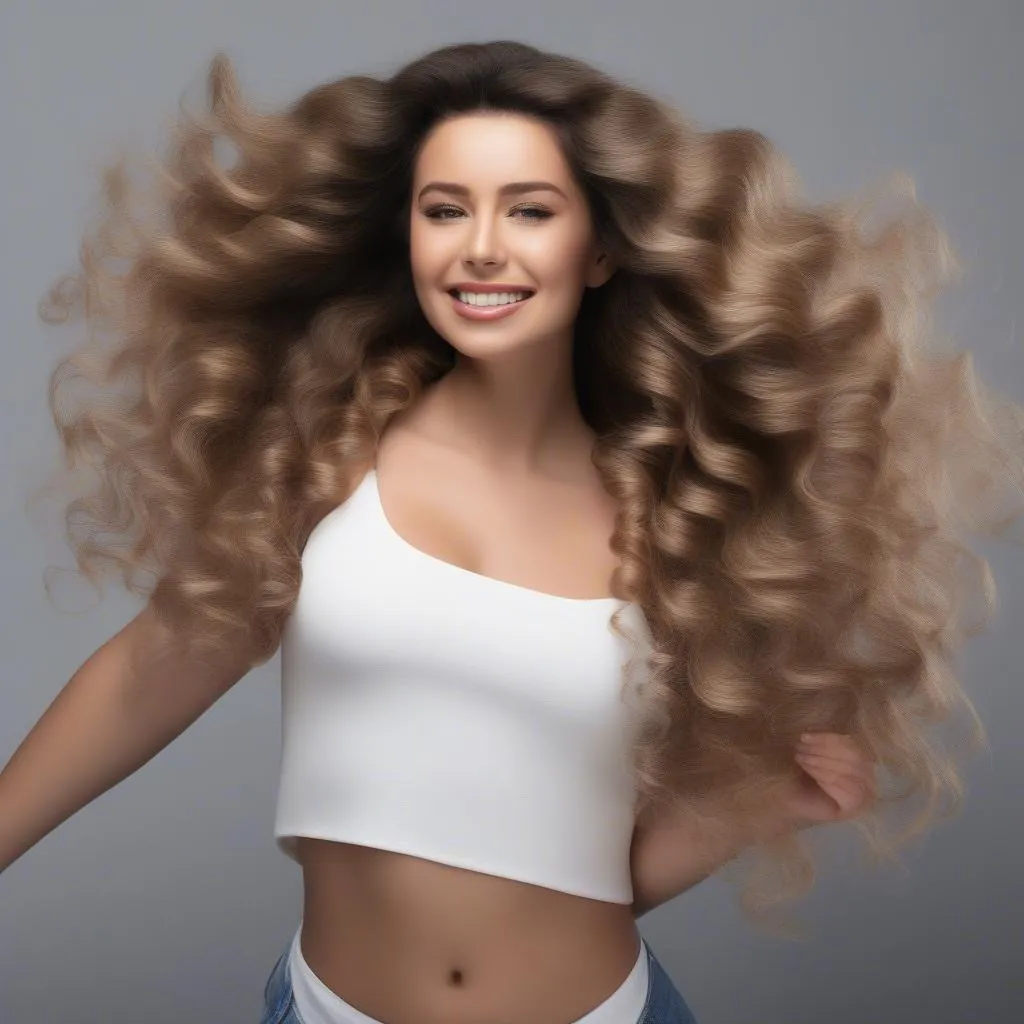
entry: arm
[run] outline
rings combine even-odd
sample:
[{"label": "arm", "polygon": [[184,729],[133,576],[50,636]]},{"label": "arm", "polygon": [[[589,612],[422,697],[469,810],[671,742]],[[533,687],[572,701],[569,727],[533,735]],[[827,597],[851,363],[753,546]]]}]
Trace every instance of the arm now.
[{"label": "arm", "polygon": [[[714,816],[694,814],[694,805],[659,811],[652,819],[635,825],[631,849],[631,868],[634,892],[633,917],[639,916],[699,883],[759,840],[770,840],[816,825],[852,820],[877,800],[875,761],[869,750],[849,735],[822,732],[805,734],[796,747],[795,760],[800,770],[782,777],[752,803],[734,804],[729,812],[720,804]],[[700,809],[716,809],[711,802]]]},{"label": "arm", "polygon": [[673,817],[664,816],[651,824],[635,826],[631,849],[631,866],[634,899],[633,914],[637,918],[698,884],[741,853],[755,841],[755,829],[738,823],[730,829],[724,828],[713,834],[707,830],[702,830],[693,818],[679,812]]},{"label": "arm", "polygon": [[236,651],[219,659],[191,659],[178,652],[173,637],[148,607],[98,650],[73,675],[0,772],[0,872],[7,867],[65,820],[149,761],[181,733],[247,672],[251,664],[246,652]]}]

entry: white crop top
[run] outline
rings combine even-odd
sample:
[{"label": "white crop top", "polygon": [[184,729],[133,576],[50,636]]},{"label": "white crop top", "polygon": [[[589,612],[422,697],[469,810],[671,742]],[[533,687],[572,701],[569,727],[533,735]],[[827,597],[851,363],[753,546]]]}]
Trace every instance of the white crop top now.
[{"label": "white crop top", "polygon": [[614,599],[562,598],[474,573],[414,548],[392,529],[382,508],[376,473],[371,470],[344,504],[328,513],[312,530],[302,555],[302,579],[297,602],[282,637],[282,756],[274,836],[281,850],[295,858],[294,836],[313,837],[383,849],[609,902],[632,903],[630,860],[636,794],[629,756],[635,705],[622,673],[633,648],[610,630],[609,619],[619,606],[626,630],[645,643],[645,622],[637,606]]}]

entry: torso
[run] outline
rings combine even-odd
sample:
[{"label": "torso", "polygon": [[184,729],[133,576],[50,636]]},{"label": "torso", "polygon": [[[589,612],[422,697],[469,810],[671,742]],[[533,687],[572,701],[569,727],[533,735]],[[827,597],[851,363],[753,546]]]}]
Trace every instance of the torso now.
[{"label": "torso", "polygon": [[[579,1018],[608,998],[628,976],[639,953],[639,939],[631,908],[369,847],[300,838],[297,853],[304,879],[302,954],[317,977],[359,1011],[390,1024],[478,1024],[528,1020],[536,1024],[561,1024]],[[609,546],[616,510],[592,468],[576,480],[518,479],[512,482],[431,441],[408,419],[391,426],[378,450],[376,467],[384,510],[393,529],[420,551],[462,568],[531,589],[574,598],[608,597],[616,561]]]}]

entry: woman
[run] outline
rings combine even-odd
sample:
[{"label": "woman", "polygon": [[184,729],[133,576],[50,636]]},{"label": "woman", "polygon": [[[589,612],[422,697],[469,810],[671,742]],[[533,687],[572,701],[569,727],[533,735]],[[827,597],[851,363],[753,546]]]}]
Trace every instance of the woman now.
[{"label": "woman", "polygon": [[[113,362],[88,371],[101,386],[128,372],[136,387],[70,418],[52,406],[69,454],[100,447],[101,488],[70,511],[131,537],[131,550],[81,542],[82,570],[112,558],[126,574],[141,566],[157,574],[145,611],[82,667],[0,775],[0,816],[14,823],[0,847],[4,865],[179,734],[251,667],[282,651],[283,756],[276,839],[304,870],[302,923],[267,980],[264,1022],[680,1022],[693,1016],[638,934],[634,920],[756,844],[790,867],[807,857],[794,836],[811,824],[870,818],[877,762],[932,795],[957,777],[924,743],[923,722],[969,703],[947,672],[949,608],[900,583],[908,566],[945,595],[954,589],[949,516],[933,485],[956,464],[935,447],[935,420],[971,439],[971,469],[1020,473],[1022,464],[978,410],[935,404],[943,389],[978,389],[969,373],[952,383],[941,361],[911,366],[913,242],[934,237],[909,220],[879,242],[862,240],[845,208],[806,210],[791,201],[779,159],[755,132],[697,133],[660,104],[578,62],[513,43],[445,47],[383,80],[358,75],[314,89],[282,115],[257,115],[241,105],[226,60],[213,63],[211,122],[186,126],[172,160],[166,225],[122,242],[117,229],[130,224],[121,178],[111,178],[112,217],[85,256],[79,291],[54,290],[48,316],[85,306],[117,338]],[[218,166],[212,143],[223,132],[238,150],[233,165]],[[129,273],[108,282],[103,261],[132,251]]]}]

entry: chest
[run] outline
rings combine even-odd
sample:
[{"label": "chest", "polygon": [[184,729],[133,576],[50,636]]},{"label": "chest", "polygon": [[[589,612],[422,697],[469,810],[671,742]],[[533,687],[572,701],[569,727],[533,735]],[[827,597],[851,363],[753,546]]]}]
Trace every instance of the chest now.
[{"label": "chest", "polygon": [[304,550],[301,590],[284,642],[284,677],[304,680],[335,695],[342,691],[352,707],[366,707],[386,698],[401,706],[410,724],[448,701],[473,712],[481,736],[493,735],[509,714],[539,723],[553,717],[573,731],[591,732],[603,745],[618,736],[623,725],[622,670],[633,652],[631,640],[618,635],[610,626],[614,611],[624,608],[623,626],[634,639],[640,623],[638,609],[608,597],[584,600],[564,598],[479,574],[406,545],[383,518],[372,488],[367,484],[317,526]]},{"label": "chest", "polygon": [[582,600],[608,597],[617,560],[610,546],[617,511],[607,495],[597,488],[551,482],[495,481],[470,472],[447,469],[446,486],[440,489],[431,473],[405,466],[402,471],[377,480],[382,515],[398,539],[423,554],[475,574],[553,596]]}]

